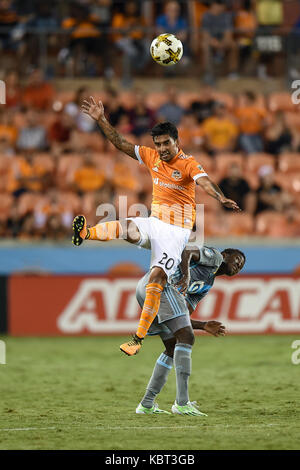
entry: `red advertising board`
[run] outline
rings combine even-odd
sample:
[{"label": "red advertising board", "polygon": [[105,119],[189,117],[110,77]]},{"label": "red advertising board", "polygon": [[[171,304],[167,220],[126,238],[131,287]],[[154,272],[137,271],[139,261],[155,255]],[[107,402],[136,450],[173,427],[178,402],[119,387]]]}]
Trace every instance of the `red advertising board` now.
[{"label": "red advertising board", "polygon": [[[128,334],[135,331],[140,312],[135,296],[135,290],[138,278],[132,277],[82,276],[18,276],[11,277],[9,281],[8,308],[9,333],[13,335],[85,335]],[[216,279],[214,286],[206,297],[201,301],[193,315],[194,319],[207,320],[212,319],[222,321],[230,334],[271,333],[300,333],[300,277],[281,275],[241,275],[235,278],[223,277]]]}]

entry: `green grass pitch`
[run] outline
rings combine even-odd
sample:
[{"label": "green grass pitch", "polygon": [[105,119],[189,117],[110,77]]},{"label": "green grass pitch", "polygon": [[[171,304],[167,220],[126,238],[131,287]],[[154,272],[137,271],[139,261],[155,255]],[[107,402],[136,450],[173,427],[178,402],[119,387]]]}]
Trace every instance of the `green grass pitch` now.
[{"label": "green grass pitch", "polygon": [[[190,381],[190,398],[197,401],[202,411],[209,413],[207,418],[167,415],[153,416],[135,415],[135,408],[141,398],[157,357],[162,351],[162,344],[159,338],[147,338],[140,353],[135,358],[122,355],[118,346],[127,338],[115,337],[46,338],[0,338],[6,341],[7,353],[6,365],[0,365],[1,398],[0,449],[44,449],[169,450],[222,449],[300,449],[300,426],[299,395],[300,365],[292,365],[292,341],[299,338],[295,336],[229,336],[221,339],[205,336],[197,337],[193,352],[193,369]],[[173,370],[158,400],[160,407],[169,410],[175,398],[175,375]]]}]

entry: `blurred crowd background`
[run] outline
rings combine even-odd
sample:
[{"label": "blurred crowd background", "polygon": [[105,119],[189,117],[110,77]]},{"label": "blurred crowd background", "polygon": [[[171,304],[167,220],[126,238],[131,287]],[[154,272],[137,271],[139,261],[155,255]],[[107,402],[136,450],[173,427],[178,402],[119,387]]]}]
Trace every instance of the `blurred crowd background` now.
[{"label": "blurred crowd background", "polygon": [[[112,203],[118,208],[119,195],[127,195],[129,206],[135,202],[144,203],[150,210],[152,182],[144,166],[118,152],[105,138],[91,119],[80,111],[81,101],[91,95],[103,100],[107,118],[131,143],[154,146],[148,130],[159,120],[170,120],[178,126],[181,146],[185,152],[193,154],[214,181],[218,182],[225,195],[237,201],[244,211],[234,215],[197,189],[197,203],[205,203],[205,236],[224,237],[229,234],[244,237],[298,237],[300,233],[300,107],[292,102],[290,84],[300,77],[299,53],[300,37],[300,2],[292,0],[164,1],[135,1],[117,2],[110,0],[55,1],[50,3],[32,0],[22,1],[0,0],[0,31],[1,77],[6,85],[6,105],[0,105],[0,237],[24,239],[63,239],[69,237],[74,214],[86,213],[89,224],[97,223],[96,208],[100,203]],[[149,55],[149,45],[154,36],[165,31],[175,33],[184,43],[185,56],[177,66],[166,69],[154,63]],[[273,78],[283,80],[286,90],[262,92],[259,85]],[[234,91],[228,92],[216,85],[220,78],[233,83]],[[255,91],[241,86],[242,78],[257,80]],[[199,82],[195,90],[181,84],[188,76]],[[160,81],[160,89],[151,86],[151,79]],[[145,82],[148,86],[136,86],[136,77]],[[69,87],[60,87],[62,80],[68,80]],[[101,86],[95,86],[97,78],[101,79]]]}]

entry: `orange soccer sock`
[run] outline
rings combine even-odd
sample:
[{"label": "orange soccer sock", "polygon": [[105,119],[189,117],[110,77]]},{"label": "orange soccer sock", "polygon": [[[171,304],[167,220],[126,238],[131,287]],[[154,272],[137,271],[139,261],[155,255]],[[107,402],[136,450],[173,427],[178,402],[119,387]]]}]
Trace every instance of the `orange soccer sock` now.
[{"label": "orange soccer sock", "polygon": [[107,222],[101,223],[95,226],[88,229],[89,233],[89,235],[88,239],[92,240],[107,241],[113,240],[118,238],[122,236],[123,232],[122,226],[121,225],[119,221],[111,221]]},{"label": "orange soccer sock", "polygon": [[163,288],[160,284],[156,283],[149,283],[146,288],[146,296],[143,307],[139,323],[136,334],[140,338],[144,338],[146,335],[150,327],[158,312],[160,304],[160,299]]}]

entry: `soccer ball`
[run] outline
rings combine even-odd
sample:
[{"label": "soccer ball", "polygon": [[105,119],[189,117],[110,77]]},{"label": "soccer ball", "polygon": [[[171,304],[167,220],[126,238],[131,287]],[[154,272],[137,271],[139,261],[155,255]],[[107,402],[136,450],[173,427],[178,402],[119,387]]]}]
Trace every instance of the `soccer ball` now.
[{"label": "soccer ball", "polygon": [[177,64],[181,58],[183,54],[183,46],[180,40],[173,35],[174,34],[164,33],[155,38],[152,42],[150,48],[150,52],[152,57],[154,61],[163,66],[171,66]]}]

